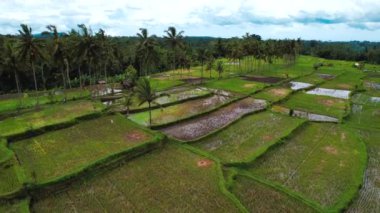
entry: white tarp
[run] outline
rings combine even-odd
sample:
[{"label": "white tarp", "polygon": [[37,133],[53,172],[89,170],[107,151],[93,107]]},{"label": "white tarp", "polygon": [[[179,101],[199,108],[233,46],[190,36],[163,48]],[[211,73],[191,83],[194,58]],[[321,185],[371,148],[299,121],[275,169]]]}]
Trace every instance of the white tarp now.
[{"label": "white tarp", "polygon": [[313,84],[306,83],[300,82],[291,81],[290,84],[291,82],[291,89],[296,91],[299,90],[308,88],[313,86]]},{"label": "white tarp", "polygon": [[351,92],[352,91],[346,90],[329,89],[323,88],[316,88],[305,93],[308,93],[306,94],[320,95],[334,97],[336,98],[349,99],[349,96]]}]

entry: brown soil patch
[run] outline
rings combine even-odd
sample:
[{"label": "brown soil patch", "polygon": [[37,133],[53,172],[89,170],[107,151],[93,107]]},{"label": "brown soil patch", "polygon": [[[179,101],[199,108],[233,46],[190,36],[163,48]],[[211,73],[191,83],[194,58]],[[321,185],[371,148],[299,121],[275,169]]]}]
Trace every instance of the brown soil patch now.
[{"label": "brown soil patch", "polygon": [[244,88],[253,88],[257,85],[251,83],[249,84],[244,84]]},{"label": "brown soil patch", "polygon": [[346,138],[346,134],[342,132],[341,135],[341,141],[344,141]]},{"label": "brown soil patch", "polygon": [[337,155],[338,153],[337,149],[335,147],[331,146],[327,146],[323,148],[325,152],[329,153],[330,154]]},{"label": "brown soil patch", "polygon": [[337,85],[339,88],[348,90],[352,88],[352,86],[351,85],[342,83],[343,84],[337,84]]},{"label": "brown soil patch", "polygon": [[326,106],[330,106],[329,107],[334,105],[335,103],[335,101],[333,100],[320,100],[320,104],[321,103]]},{"label": "brown soil patch", "polygon": [[148,139],[149,138],[148,135],[143,132],[135,130],[132,130],[132,131],[125,134],[125,137],[124,135],[125,140],[134,142],[137,141],[143,141]]},{"label": "brown soil patch", "polygon": [[265,141],[269,141],[273,140],[273,136],[271,135],[265,135],[261,138]]},{"label": "brown soil patch", "polygon": [[203,159],[198,161],[197,162],[197,166],[200,167],[204,167],[202,168],[206,167],[210,167],[213,163],[213,161],[207,159]]},{"label": "brown soil patch", "polygon": [[265,83],[276,83],[281,81],[285,79],[284,78],[276,77],[257,76],[246,76],[242,78],[245,80],[251,81],[255,81]]},{"label": "brown soil patch", "polygon": [[286,96],[288,94],[288,90],[283,88],[279,88],[275,89],[271,89],[270,92],[276,96],[281,96],[279,97]]}]

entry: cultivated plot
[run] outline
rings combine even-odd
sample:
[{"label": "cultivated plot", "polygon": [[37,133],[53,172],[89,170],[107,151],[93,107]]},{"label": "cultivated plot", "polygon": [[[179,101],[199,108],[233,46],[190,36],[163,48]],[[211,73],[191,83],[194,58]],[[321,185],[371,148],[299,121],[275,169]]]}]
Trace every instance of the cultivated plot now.
[{"label": "cultivated plot", "polygon": [[265,109],[266,105],[267,105],[265,101],[251,98],[245,98],[247,99],[240,100],[218,110],[194,119],[189,120],[161,129],[164,133],[176,139],[184,141],[192,141],[218,130],[219,129],[224,127],[246,114]]},{"label": "cultivated plot", "polygon": [[100,102],[82,101],[75,101],[62,104],[56,104],[44,107],[39,110],[26,113],[19,116],[13,117],[8,118],[0,121],[0,136],[4,137],[8,137],[25,133],[43,128],[47,126],[57,125],[62,123],[73,122],[76,118],[93,114],[101,112],[105,108]]},{"label": "cultivated plot", "polygon": [[317,211],[292,197],[291,197],[286,194],[268,186],[262,184],[248,177],[238,175],[234,181],[233,186],[231,190],[238,198],[247,209],[251,212],[297,212],[302,213],[313,212],[317,212]]},{"label": "cultivated plot", "polygon": [[147,143],[151,144],[159,142],[160,137],[140,128],[129,120],[120,115],[115,115],[111,116],[107,116],[89,121],[82,122],[69,128],[52,132],[29,139],[11,143],[10,147],[16,154],[22,167],[35,185],[52,182],[74,175],[83,171],[83,170],[100,162],[106,163],[106,160],[116,155],[120,155],[127,154],[135,150],[148,149]]},{"label": "cultivated plot", "polygon": [[334,117],[340,120],[348,113],[348,103],[346,100],[337,98],[322,96],[313,95],[304,93],[298,93],[291,96],[286,102],[281,105],[290,109],[302,111],[312,113]]},{"label": "cultivated plot", "polygon": [[333,89],[350,90],[352,91],[358,89],[362,87],[362,82],[361,78],[365,77],[364,76],[363,72],[358,71],[354,72],[353,71],[349,72],[346,72],[338,76],[334,79],[326,82],[319,87]]},{"label": "cultivated plot", "polygon": [[370,130],[359,130],[360,135],[367,147],[368,155],[368,162],[363,185],[360,191],[358,196],[350,207],[347,212],[351,213],[364,211],[367,212],[377,212],[380,208],[380,154],[380,143],[379,145],[380,137],[380,131]]},{"label": "cultivated plot", "polygon": [[10,202],[4,202],[0,201],[0,212],[11,213],[24,213],[29,212],[29,203],[30,203],[28,199],[24,199],[20,200],[14,200]]},{"label": "cultivated plot", "polygon": [[[185,119],[204,113],[208,112],[223,105],[228,103],[233,100],[234,97],[216,94],[210,97],[200,99],[192,100],[179,104],[157,109],[151,111],[152,119],[152,126],[158,126],[165,125],[181,120]],[[146,112],[142,112],[130,115],[129,119],[141,125],[148,126],[149,124],[149,111],[144,111]]]},{"label": "cultivated plot", "polygon": [[245,117],[227,128],[196,143],[193,145],[204,150],[221,159],[223,163],[245,163],[250,162],[267,151],[268,148],[279,142],[281,138],[285,137],[304,122],[304,120],[270,112],[264,112]]},{"label": "cultivated plot", "polygon": [[81,181],[73,185],[66,191],[60,193],[41,195],[41,197],[36,197],[36,201],[33,206],[33,210],[37,212],[54,212],[64,209],[69,212],[90,212],[94,211],[109,212],[117,212],[123,209],[132,212],[230,212],[238,212],[232,201],[226,196],[221,191],[219,182],[221,177],[218,166],[215,162],[200,156],[174,145],[169,145],[163,149],[159,149],[131,161],[122,166],[92,178]]},{"label": "cultivated plot", "polygon": [[257,175],[271,181],[283,184],[284,186],[302,194],[308,198],[319,202],[324,208],[335,211],[345,208],[353,198],[361,184],[366,162],[366,150],[365,146],[352,131],[339,125],[334,124],[316,123],[312,123],[303,127],[298,131],[295,132],[293,137],[284,141],[283,145],[277,147],[269,151],[264,155],[253,163],[249,170],[252,174]]},{"label": "cultivated plot", "polygon": [[215,89],[226,90],[233,92],[244,94],[251,94],[260,90],[269,85],[264,83],[259,82],[255,82],[247,80],[243,80],[245,79],[238,77],[234,77],[236,78],[229,78],[220,80],[216,80],[208,82],[204,85],[207,87]]},{"label": "cultivated plot", "polygon": [[273,88],[269,88],[259,92],[257,94],[253,95],[254,98],[263,99],[269,101],[270,103],[274,103],[279,101],[287,97],[291,94],[292,90],[286,87],[275,87]]}]

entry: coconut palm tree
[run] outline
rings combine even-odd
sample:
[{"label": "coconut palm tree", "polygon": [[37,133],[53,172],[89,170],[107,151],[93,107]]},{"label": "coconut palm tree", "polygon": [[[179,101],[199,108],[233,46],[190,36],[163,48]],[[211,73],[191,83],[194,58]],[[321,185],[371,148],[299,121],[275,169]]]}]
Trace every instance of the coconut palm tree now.
[{"label": "coconut palm tree", "polygon": [[18,60],[17,53],[15,49],[14,44],[12,41],[9,41],[6,45],[4,53],[4,67],[9,69],[14,72],[15,81],[18,93],[21,93],[20,83],[19,79],[18,70]]},{"label": "coconut palm tree", "polygon": [[137,96],[140,101],[139,105],[141,106],[142,104],[147,103],[148,103],[149,115],[149,127],[151,127],[152,122],[151,107],[152,103],[154,103],[157,98],[164,96],[168,96],[168,94],[163,93],[157,94],[153,88],[151,86],[150,82],[147,78],[143,77],[142,79],[141,77],[137,83],[136,92]]},{"label": "coconut palm tree", "polygon": [[89,77],[90,75],[90,84],[92,84],[92,67],[98,58],[99,57],[100,47],[96,41],[96,40],[92,33],[92,30],[87,28],[84,24],[77,25],[80,29],[80,35],[81,35],[77,41],[76,47],[77,54],[76,54],[78,58],[82,59],[87,62]]},{"label": "coconut palm tree", "polygon": [[150,36],[148,34],[148,30],[144,28],[140,28],[140,33],[136,33],[139,40],[137,46],[137,52],[139,53],[140,69],[145,71],[144,75],[148,75],[148,73],[147,69],[150,64],[154,59],[156,56],[155,48],[157,45],[157,43],[154,35]]},{"label": "coconut palm tree", "polygon": [[199,61],[201,64],[201,84],[203,80],[203,78],[204,64],[208,57],[208,50],[204,48],[199,48],[201,49],[198,49],[197,53],[197,57]]},{"label": "coconut palm tree", "polygon": [[171,49],[173,53],[173,70],[177,69],[176,68],[176,62],[177,52],[178,48],[182,48],[184,47],[183,40],[183,35],[184,31],[177,32],[176,28],[174,27],[169,27],[168,30],[164,31],[166,34],[164,37],[164,38],[168,44]]},{"label": "coconut palm tree", "polygon": [[224,69],[223,62],[219,60],[217,63],[216,68],[217,73],[218,72],[219,78],[220,80],[221,76],[222,72],[223,74]]},{"label": "coconut palm tree", "polygon": [[21,30],[19,30],[20,38],[19,43],[17,47],[19,54],[19,58],[31,64],[30,65],[32,70],[34,82],[35,90],[38,91],[37,79],[36,74],[35,65],[36,61],[40,58],[44,58],[41,50],[42,46],[41,41],[33,37],[32,32],[32,28],[28,27],[28,25],[22,24],[21,24]]},{"label": "coconut palm tree", "polygon": [[67,60],[62,41],[59,34],[58,33],[56,26],[52,25],[48,25],[46,28],[49,30],[42,33],[46,35],[52,36],[53,40],[53,46],[51,54],[52,54],[52,58],[54,63],[60,71],[62,78],[63,88],[66,89],[66,76],[63,68],[66,64],[65,60]]}]

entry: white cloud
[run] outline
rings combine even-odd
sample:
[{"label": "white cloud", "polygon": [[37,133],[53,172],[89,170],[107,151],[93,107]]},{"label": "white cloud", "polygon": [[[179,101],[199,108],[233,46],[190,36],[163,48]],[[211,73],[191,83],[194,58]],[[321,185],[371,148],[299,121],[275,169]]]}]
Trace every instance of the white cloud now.
[{"label": "white cloud", "polygon": [[161,35],[168,26],[173,25],[184,30],[187,35],[203,35],[227,37],[232,36],[239,36],[246,32],[260,34],[265,38],[283,38],[288,37],[295,38],[300,37],[309,39],[338,40],[379,40],[380,36],[380,1],[376,0],[321,0],[317,1],[291,0],[280,1],[276,0],[223,0],[188,0],[184,1],[174,0],[92,0],[1,0],[0,5],[0,33],[16,34],[20,23],[25,23],[31,25],[35,32],[42,31],[47,24],[55,24],[62,31],[67,31],[81,23],[91,26],[95,31],[99,27],[104,28],[108,34],[117,35],[134,35],[140,27],[148,28],[151,33]]}]

